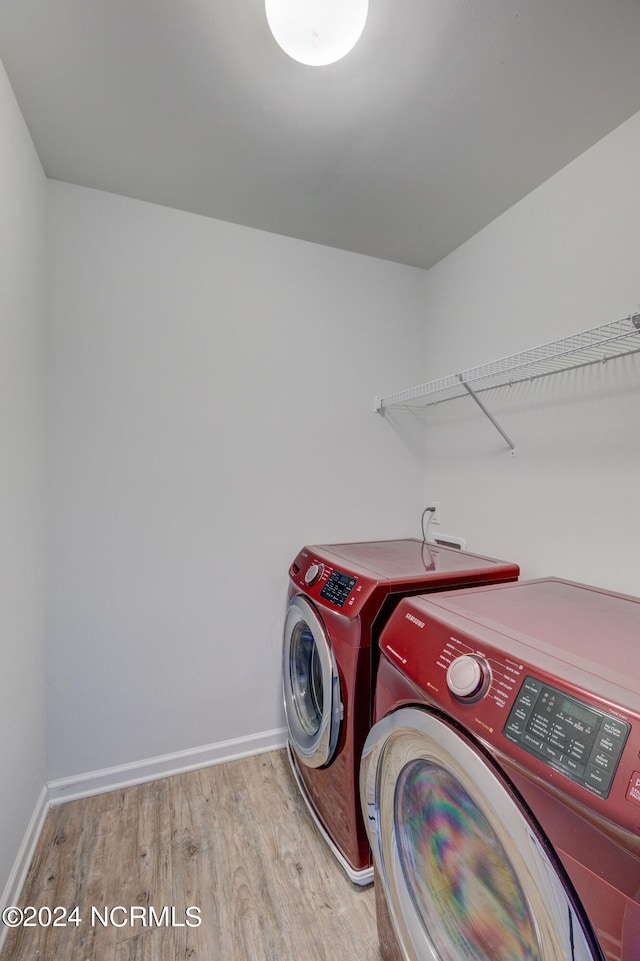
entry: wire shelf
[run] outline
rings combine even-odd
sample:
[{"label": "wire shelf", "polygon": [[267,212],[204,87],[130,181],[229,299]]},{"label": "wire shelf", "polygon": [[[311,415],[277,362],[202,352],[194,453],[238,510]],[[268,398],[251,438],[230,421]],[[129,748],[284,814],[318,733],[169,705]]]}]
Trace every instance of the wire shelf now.
[{"label": "wire shelf", "polygon": [[380,411],[391,406],[429,406],[459,397],[477,393],[600,362],[640,351],[640,313],[635,313],[619,320],[476,367],[465,370],[400,392],[376,399],[376,410]]}]

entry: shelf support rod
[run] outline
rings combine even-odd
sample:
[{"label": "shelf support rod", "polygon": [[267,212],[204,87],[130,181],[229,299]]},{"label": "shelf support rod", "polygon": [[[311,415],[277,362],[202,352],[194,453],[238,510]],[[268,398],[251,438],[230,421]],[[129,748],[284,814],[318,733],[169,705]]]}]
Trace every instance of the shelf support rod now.
[{"label": "shelf support rod", "polygon": [[515,454],[515,446],[507,434],[502,428],[477,395],[473,389],[464,379],[462,374],[458,374],[458,378],[463,386],[503,438],[511,450],[511,454]]}]

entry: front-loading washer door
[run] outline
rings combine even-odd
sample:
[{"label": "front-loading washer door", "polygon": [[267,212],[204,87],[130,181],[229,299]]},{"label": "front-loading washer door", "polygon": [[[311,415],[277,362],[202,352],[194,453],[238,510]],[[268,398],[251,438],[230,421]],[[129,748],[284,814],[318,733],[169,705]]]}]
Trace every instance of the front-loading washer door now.
[{"label": "front-loading washer door", "polygon": [[310,767],[320,767],[329,764],[335,755],[339,739],[342,716],[342,702],[339,677],[334,654],[326,630],[316,609],[303,596],[295,596],[289,603],[285,620],[283,647],[283,694],[290,744],[301,762]]},{"label": "front-loading washer door", "polygon": [[400,961],[603,961],[604,957],[570,883],[541,828],[514,787],[485,748],[444,714],[425,708],[413,707],[399,709],[376,724],[367,738],[361,765],[361,797],[377,874],[377,883],[382,883]]}]

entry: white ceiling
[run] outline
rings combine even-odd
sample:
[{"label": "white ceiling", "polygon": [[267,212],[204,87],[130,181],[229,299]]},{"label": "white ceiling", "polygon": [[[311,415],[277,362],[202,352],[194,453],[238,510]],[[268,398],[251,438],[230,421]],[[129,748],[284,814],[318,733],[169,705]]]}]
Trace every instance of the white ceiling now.
[{"label": "white ceiling", "polygon": [[640,109],[640,0],[370,0],[370,16],[359,44],[342,62],[322,68],[305,67],[286,57],[269,34],[262,0],[0,0],[0,54],[48,177],[54,178],[407,264],[429,267]]}]

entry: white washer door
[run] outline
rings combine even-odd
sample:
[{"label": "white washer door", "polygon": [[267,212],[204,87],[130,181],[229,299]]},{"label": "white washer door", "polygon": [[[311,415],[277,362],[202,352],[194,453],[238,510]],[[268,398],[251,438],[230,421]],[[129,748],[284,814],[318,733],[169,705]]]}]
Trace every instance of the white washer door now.
[{"label": "white washer door", "polygon": [[515,789],[486,750],[445,715],[418,707],[401,709],[375,724],[366,741],[361,768],[361,798],[379,882],[383,885],[397,940],[407,961],[593,961],[605,960],[563,869],[539,826]]},{"label": "white washer door", "polygon": [[290,743],[300,761],[311,768],[325,766],[332,760],[338,744],[343,710],[337,666],[327,633],[317,611],[303,596],[296,596],[290,601],[285,620],[283,650],[283,694]]}]

